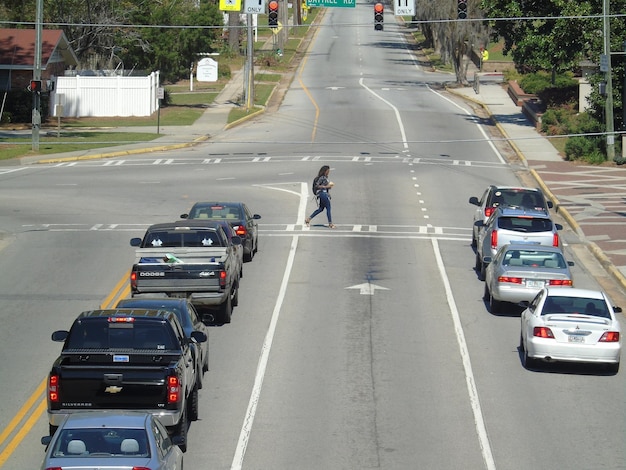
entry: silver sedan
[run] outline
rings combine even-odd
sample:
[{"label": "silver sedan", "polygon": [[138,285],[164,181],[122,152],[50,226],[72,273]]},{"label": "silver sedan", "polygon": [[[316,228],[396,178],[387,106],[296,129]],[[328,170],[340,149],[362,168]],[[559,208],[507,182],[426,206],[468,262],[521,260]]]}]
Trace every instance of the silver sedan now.
[{"label": "silver sedan", "polygon": [[558,361],[605,364],[614,373],[618,373],[621,350],[621,335],[620,324],[615,314],[621,312],[621,308],[612,306],[605,292],[585,289],[556,287],[542,289],[521,314],[520,350],[523,354],[524,367],[531,368],[538,360],[549,361]]},{"label": "silver sedan", "polygon": [[490,313],[497,313],[501,311],[503,302],[518,303],[525,300],[529,301],[533,299],[540,289],[546,286],[552,286],[573,287],[573,280],[570,268],[574,263],[566,260],[560,248],[540,245],[516,244],[506,244],[499,249],[493,259],[487,257],[488,263],[485,274],[484,300],[489,302]]},{"label": "silver sedan", "polygon": [[137,468],[155,470],[179,470],[183,468],[183,452],[169,436],[165,427],[150,413],[127,411],[90,411],[71,414],[59,427],[53,436],[42,437],[41,443],[47,446],[47,453],[40,469],[64,469],[62,470],[104,468],[114,470],[129,470]]}]

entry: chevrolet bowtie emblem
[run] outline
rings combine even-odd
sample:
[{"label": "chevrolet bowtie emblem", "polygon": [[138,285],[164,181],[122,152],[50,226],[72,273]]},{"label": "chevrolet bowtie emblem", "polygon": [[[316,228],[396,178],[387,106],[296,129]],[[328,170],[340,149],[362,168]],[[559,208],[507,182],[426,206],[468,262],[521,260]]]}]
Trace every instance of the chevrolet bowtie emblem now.
[{"label": "chevrolet bowtie emblem", "polygon": [[118,393],[122,391],[122,387],[116,386],[108,386],[105,390],[106,393],[111,393],[113,394]]}]

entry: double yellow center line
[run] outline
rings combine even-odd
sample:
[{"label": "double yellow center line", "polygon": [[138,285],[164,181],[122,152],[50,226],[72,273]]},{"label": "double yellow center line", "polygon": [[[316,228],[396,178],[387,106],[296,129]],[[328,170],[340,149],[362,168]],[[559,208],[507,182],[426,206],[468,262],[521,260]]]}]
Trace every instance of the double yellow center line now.
[{"label": "double yellow center line", "polygon": [[[45,394],[47,383],[47,376],[42,381],[13,418],[5,429],[0,434],[0,448],[4,447],[0,453],[0,467],[3,467],[6,462],[20,444],[35,425],[47,408],[46,398]],[[128,297],[130,293],[130,285],[129,283],[130,269],[118,282],[114,288],[104,300],[99,308],[110,308],[116,305],[119,300]],[[3,444],[10,438],[11,438],[6,446]]]}]

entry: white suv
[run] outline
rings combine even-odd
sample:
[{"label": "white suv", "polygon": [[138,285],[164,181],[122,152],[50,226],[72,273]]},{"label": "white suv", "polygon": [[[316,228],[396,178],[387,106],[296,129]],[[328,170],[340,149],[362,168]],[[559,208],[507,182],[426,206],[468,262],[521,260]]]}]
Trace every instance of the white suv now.
[{"label": "white suv", "polygon": [[528,210],[508,207],[497,207],[486,222],[478,221],[474,223],[481,228],[477,242],[476,251],[476,270],[483,281],[485,277],[485,271],[488,263],[483,258],[488,257],[493,258],[500,247],[507,244],[518,244],[522,243],[561,247],[561,242],[558,230],[562,229],[561,225],[555,224],[547,213],[543,211]]}]

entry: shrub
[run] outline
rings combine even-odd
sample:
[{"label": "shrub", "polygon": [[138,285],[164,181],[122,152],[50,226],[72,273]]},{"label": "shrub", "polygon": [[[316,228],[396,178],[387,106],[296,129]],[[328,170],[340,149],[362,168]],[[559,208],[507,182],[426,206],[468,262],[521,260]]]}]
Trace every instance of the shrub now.
[{"label": "shrub", "polygon": [[551,88],[561,89],[564,88],[574,87],[578,85],[578,83],[571,74],[563,74],[555,76],[555,85],[552,84],[552,73],[541,71],[536,73],[525,74],[522,78],[518,80],[520,85],[525,92],[533,94],[539,94],[545,90]]}]

